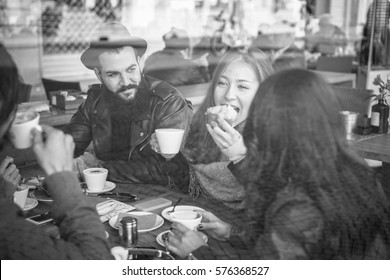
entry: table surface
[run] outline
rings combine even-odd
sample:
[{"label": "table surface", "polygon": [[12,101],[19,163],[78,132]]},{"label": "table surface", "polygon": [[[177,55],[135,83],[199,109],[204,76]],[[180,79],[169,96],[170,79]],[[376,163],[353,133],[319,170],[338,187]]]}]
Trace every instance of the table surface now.
[{"label": "table surface", "polygon": [[65,125],[69,123],[73,115],[77,110],[78,109],[63,110],[56,107],[51,106],[50,111],[51,112],[45,111],[40,113],[40,124],[42,124],[52,126],[60,126]]},{"label": "table surface", "polygon": [[[195,202],[187,195],[175,189],[166,186],[143,184],[117,184],[113,191],[120,192],[125,192],[138,195],[139,198],[137,202],[147,199],[161,197],[171,200],[173,205],[180,197],[182,199],[179,205],[190,205],[199,207],[212,212],[222,219],[230,223],[240,226],[244,222],[243,212],[237,212],[213,200],[200,196]],[[248,252],[242,248],[234,248],[227,242],[218,241],[209,237],[208,243],[213,254],[219,259],[248,259]],[[157,243],[156,238],[159,233],[170,229],[171,223],[164,219],[164,224],[159,228],[149,232],[139,233],[137,247],[153,247],[157,249],[164,250],[164,248]],[[104,224],[106,230],[109,234],[108,241],[112,247],[120,245],[118,231],[110,226],[107,220]],[[51,210],[51,202],[39,202],[36,207],[25,213],[26,217],[45,212]],[[43,174],[42,170],[37,165],[33,165],[20,169],[20,173],[26,178],[39,174]],[[45,232],[53,236],[58,236],[58,228],[52,224],[41,226]],[[91,199],[96,203],[104,201],[104,198],[89,196],[86,199]],[[160,215],[162,211],[167,207],[150,211]],[[128,202],[130,205],[136,202]]]},{"label": "table surface", "polygon": [[350,141],[350,145],[354,150],[358,152],[358,154],[364,158],[369,159],[376,160],[388,163],[390,163],[390,134],[372,134],[367,136],[358,138],[360,139]]}]

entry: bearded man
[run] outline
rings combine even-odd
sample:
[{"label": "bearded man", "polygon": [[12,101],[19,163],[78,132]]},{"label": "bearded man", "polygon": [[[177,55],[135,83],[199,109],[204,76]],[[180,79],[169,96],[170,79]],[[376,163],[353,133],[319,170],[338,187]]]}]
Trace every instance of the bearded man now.
[{"label": "bearded man", "polygon": [[87,167],[103,167],[108,169],[108,179],[117,182],[151,183],[165,185],[169,183],[176,185],[188,180],[178,173],[175,180],[166,174],[175,174],[176,167],[174,161],[168,161],[159,154],[152,150],[149,144],[151,136],[157,128],[177,128],[184,129],[187,133],[193,113],[191,108],[179,91],[167,83],[144,75],[141,71],[140,60],[147,48],[147,42],[143,39],[131,35],[123,25],[116,23],[108,23],[99,27],[92,36],[89,47],[81,56],[82,63],[88,68],[94,71],[101,84],[91,86],[86,100],[78,109],[65,130],[73,136],[76,146],[75,150],[76,162],[79,171]]}]

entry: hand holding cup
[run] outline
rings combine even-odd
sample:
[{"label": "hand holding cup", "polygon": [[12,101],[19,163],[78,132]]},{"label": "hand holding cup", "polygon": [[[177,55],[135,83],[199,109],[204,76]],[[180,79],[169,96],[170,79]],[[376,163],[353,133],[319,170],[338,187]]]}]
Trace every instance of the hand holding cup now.
[{"label": "hand holding cup", "polygon": [[17,111],[13,122],[9,130],[8,134],[11,141],[15,148],[20,149],[25,149],[31,147],[32,143],[33,143],[32,138],[32,133],[31,135],[33,129],[39,126],[39,114],[34,111]]},{"label": "hand holding cup", "polygon": [[75,145],[72,136],[65,134],[61,131],[48,126],[41,125],[42,131],[40,131],[37,129],[33,129],[33,150],[36,156],[38,162],[48,176],[52,174],[57,172],[68,171],[73,171],[73,158]]},{"label": "hand holding cup", "polygon": [[153,135],[150,143],[152,148],[155,152],[159,153],[168,160],[174,157],[180,150],[184,134],[184,129],[168,128],[159,128],[161,129],[156,129]]}]

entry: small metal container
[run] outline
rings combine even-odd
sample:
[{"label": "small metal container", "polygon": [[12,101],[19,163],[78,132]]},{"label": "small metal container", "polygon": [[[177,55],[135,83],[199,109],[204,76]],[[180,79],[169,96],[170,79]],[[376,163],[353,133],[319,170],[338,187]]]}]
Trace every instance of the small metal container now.
[{"label": "small metal container", "polygon": [[138,238],[138,223],[137,219],[132,217],[126,216],[120,221],[119,230],[119,232],[120,242],[123,247],[133,247],[137,244]]}]

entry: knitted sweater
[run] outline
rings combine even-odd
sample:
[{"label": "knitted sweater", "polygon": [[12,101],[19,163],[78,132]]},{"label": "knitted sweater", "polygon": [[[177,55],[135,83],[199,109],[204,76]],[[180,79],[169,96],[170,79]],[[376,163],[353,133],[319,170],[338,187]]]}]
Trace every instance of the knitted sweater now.
[{"label": "knitted sweater", "polygon": [[[53,204],[52,215],[56,224],[58,225],[61,237],[59,239],[49,236],[39,227],[26,221],[23,216],[22,210],[7,198],[3,196],[0,197],[0,259],[53,259],[57,260],[64,259],[113,259],[108,242],[106,241],[104,228],[100,221],[96,212],[95,205],[82,194],[79,184],[75,174],[70,172],[60,172],[47,177],[47,183],[49,191],[54,200]],[[4,187],[4,181],[0,179],[0,188]]]}]

